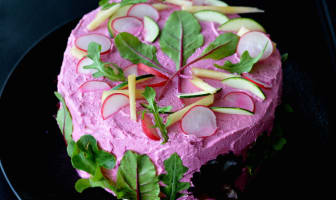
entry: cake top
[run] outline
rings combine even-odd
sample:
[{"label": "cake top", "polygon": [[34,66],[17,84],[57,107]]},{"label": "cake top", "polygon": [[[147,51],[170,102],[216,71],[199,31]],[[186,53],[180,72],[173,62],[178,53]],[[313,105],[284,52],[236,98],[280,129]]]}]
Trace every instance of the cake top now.
[{"label": "cake top", "polygon": [[[231,7],[220,1],[214,0],[195,1],[173,0],[160,1],[132,0],[124,0],[118,3],[101,0],[99,8],[84,16],[70,36],[59,79],[57,96],[63,104],[57,116],[58,122],[68,145],[68,152],[74,167],[90,174],[90,178],[80,180],[75,184],[78,191],[97,186],[109,189],[120,198],[138,199],[139,195],[149,197],[143,199],[158,199],[160,191],[170,199],[175,199],[190,186],[190,178],[203,164],[221,154],[230,150],[238,153],[249,144],[263,131],[272,125],[271,120],[278,100],[281,83],[281,63],[274,44],[261,25],[252,19],[239,17],[239,13],[262,12],[258,9],[247,7]],[[158,174],[162,174],[159,179],[167,186],[160,190]],[[145,190],[138,185],[145,182],[149,190]],[[242,141],[237,139],[248,133],[248,138]],[[175,166],[176,170],[171,171],[171,166]],[[138,178],[139,173],[144,179]]]}]

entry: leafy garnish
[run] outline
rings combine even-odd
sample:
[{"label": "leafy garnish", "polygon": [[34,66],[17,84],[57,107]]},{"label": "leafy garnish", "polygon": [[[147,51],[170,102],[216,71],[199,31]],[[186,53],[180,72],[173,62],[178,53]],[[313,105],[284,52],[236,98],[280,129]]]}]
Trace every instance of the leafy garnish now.
[{"label": "leafy garnish", "polygon": [[71,113],[69,111],[67,107],[64,99],[60,93],[56,92],[54,92],[55,95],[59,100],[62,104],[62,108],[59,109],[57,113],[56,120],[61,131],[68,145],[72,140],[72,133],[73,129]]},{"label": "leafy garnish", "polygon": [[160,47],[163,52],[171,58],[175,62],[177,71],[185,64],[187,60],[194,52],[198,48],[202,46],[203,42],[203,35],[199,32],[201,31],[201,27],[199,23],[195,17],[191,13],[184,11],[176,11],[171,14],[167,20],[160,37]]},{"label": "leafy garnish", "polygon": [[114,41],[117,48],[120,54],[123,58],[128,60],[135,64],[143,63],[144,64],[158,69],[162,68],[162,67],[158,61],[156,55],[156,49],[154,46],[145,44],[141,42],[138,38],[129,33],[125,32],[122,32],[117,35]]},{"label": "leafy garnish", "polygon": [[[114,2],[110,3],[109,0],[100,0],[99,2],[99,6],[101,6],[101,9],[104,10],[105,10],[117,4],[118,3]],[[146,0],[122,0],[120,3],[120,5],[121,7],[134,4],[139,3],[143,3],[148,1]]]},{"label": "leafy garnish", "polygon": [[180,182],[184,175],[188,170],[188,168],[184,166],[182,161],[178,154],[174,152],[168,159],[164,161],[165,171],[166,169],[167,174],[161,174],[160,176],[160,180],[166,185],[161,187],[161,192],[166,195],[164,196],[166,197],[162,199],[169,200],[175,200],[183,196],[184,194],[178,192],[185,190],[186,190],[190,187],[190,183],[186,182]]},{"label": "leafy garnish", "polygon": [[163,107],[159,107],[156,102],[155,100],[156,94],[155,90],[151,87],[146,87],[144,92],[143,95],[147,101],[148,103],[148,105],[146,105],[146,110],[145,108],[144,112],[152,113],[154,117],[154,121],[155,121],[154,127],[159,128],[160,131],[163,138],[164,139],[162,143],[164,144],[165,143],[168,141],[168,135],[167,126],[163,123],[163,119],[161,118],[160,113],[164,112],[168,112],[170,111],[172,107],[171,106]]},{"label": "leafy garnish", "polygon": [[263,55],[268,43],[267,43],[262,51],[255,57],[254,58],[250,56],[248,51],[244,51],[240,58],[240,59],[239,63],[233,64],[232,62],[228,61],[225,62],[223,66],[221,66],[216,64],[214,65],[218,68],[227,70],[232,73],[238,73],[240,74],[246,72],[250,72],[255,63],[257,63]]},{"label": "leafy garnish", "polygon": [[210,59],[219,60],[232,55],[236,52],[236,50],[239,38],[236,34],[230,33],[225,33],[220,35],[217,38],[205,48],[202,54],[203,58],[201,59]]},{"label": "leafy garnish", "polygon": [[117,173],[116,190],[117,198],[122,199],[141,200],[139,199],[147,200],[157,200],[161,199],[158,196],[160,192],[159,181],[154,164],[151,162],[150,158],[146,155],[140,155],[136,153],[131,151],[127,151],[124,155],[123,159],[121,160],[119,168]]},{"label": "leafy garnish", "polygon": [[288,53],[285,53],[281,55],[281,60],[282,62],[286,62],[288,58]]},{"label": "leafy garnish", "polygon": [[93,72],[93,77],[97,78],[102,76],[107,78],[113,81],[124,81],[125,79],[123,72],[123,71],[120,67],[113,63],[106,63],[102,62],[100,58],[101,46],[100,44],[94,42],[90,42],[88,48],[88,53],[87,57],[89,57],[93,62],[93,64],[85,66],[84,65],[84,69],[95,69],[98,71],[94,73]]}]

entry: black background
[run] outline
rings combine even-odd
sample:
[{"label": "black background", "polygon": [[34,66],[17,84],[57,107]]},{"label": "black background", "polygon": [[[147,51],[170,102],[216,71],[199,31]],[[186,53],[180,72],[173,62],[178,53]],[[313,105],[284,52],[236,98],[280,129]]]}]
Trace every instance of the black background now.
[{"label": "black background", "polygon": [[[256,6],[267,11],[263,14],[244,15],[252,16],[262,23],[277,45],[282,53],[289,53],[289,59],[284,69],[284,100],[293,106],[296,115],[291,126],[290,138],[286,152],[278,162],[272,163],[278,167],[271,173],[274,180],[262,179],[270,182],[265,187],[265,193],[277,192],[273,198],[310,197],[321,199],[328,197],[332,192],[332,188],[328,181],[334,182],[333,176],[335,175],[334,162],[335,156],[331,154],[335,131],[333,111],[335,110],[334,102],[336,66],[335,36],[333,32],[336,23],[335,2],[318,0],[294,1],[283,0],[279,1],[246,1],[232,0],[227,2],[232,5]],[[93,0],[0,0],[0,87],[4,85],[8,76],[25,52],[51,31],[97,7],[99,1]],[[0,199],[10,200],[15,198],[1,173],[0,180]],[[29,184],[36,184],[37,189],[42,183],[35,183],[34,180],[29,180]],[[2,130],[0,135],[11,134],[11,131]],[[6,123],[5,118],[2,118],[1,123]],[[262,176],[268,176],[266,171]],[[260,193],[264,190],[259,188]],[[4,141],[0,139],[2,145]]]}]

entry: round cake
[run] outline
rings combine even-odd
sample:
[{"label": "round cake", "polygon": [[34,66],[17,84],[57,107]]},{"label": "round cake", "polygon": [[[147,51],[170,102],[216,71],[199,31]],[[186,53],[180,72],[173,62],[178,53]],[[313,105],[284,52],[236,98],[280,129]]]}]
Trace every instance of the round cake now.
[{"label": "round cake", "polygon": [[229,6],[220,1],[214,0],[194,1],[170,0],[162,1],[140,0],[106,1],[102,0],[98,8],[84,16],[69,36],[60,73],[58,77],[58,90],[56,94],[61,102],[61,108],[58,113],[57,120],[67,144],[72,163],[82,178],[76,183],[76,189],[80,192],[89,187],[102,187],[121,199],[197,199],[190,189],[195,186],[193,176],[200,171],[201,167],[220,156],[233,154],[244,157],[249,146],[254,143],[261,134],[272,131],[276,107],[280,103],[282,80],[281,57],[275,45],[260,24],[249,18],[242,18],[239,14],[262,11],[255,8]]}]

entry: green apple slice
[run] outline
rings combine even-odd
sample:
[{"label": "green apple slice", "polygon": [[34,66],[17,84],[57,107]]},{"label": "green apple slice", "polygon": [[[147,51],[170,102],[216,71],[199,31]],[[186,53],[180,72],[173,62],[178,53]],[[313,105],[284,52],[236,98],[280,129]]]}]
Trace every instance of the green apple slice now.
[{"label": "green apple slice", "polygon": [[250,81],[240,77],[233,77],[222,80],[222,83],[233,88],[239,89],[251,92],[253,94],[263,100],[267,99],[266,98],[265,94],[263,92],[257,85]]},{"label": "green apple slice", "polygon": [[159,34],[160,29],[156,22],[151,18],[147,16],[144,16],[144,22],[143,20],[144,26],[144,40],[148,42],[152,42],[155,41],[155,40]]},{"label": "green apple slice", "polygon": [[94,30],[99,27],[102,23],[112,15],[120,8],[120,4],[117,4],[105,10],[100,10],[92,21],[88,24],[87,29],[90,31]]},{"label": "green apple slice", "polygon": [[215,11],[207,10],[202,10],[204,11],[199,11],[195,13],[194,14],[194,15],[198,20],[211,22],[215,22],[221,24],[223,24],[229,20],[229,18],[223,14],[219,12]]},{"label": "green apple slice", "polygon": [[255,20],[248,18],[234,18],[221,25],[218,30],[232,32],[237,32],[243,27],[244,27],[249,30],[254,31],[266,32],[264,28],[257,22]]},{"label": "green apple slice", "polygon": [[253,115],[254,113],[248,110],[243,109],[241,108],[225,107],[211,107],[209,108],[216,112],[227,114],[231,114],[246,115]]}]

